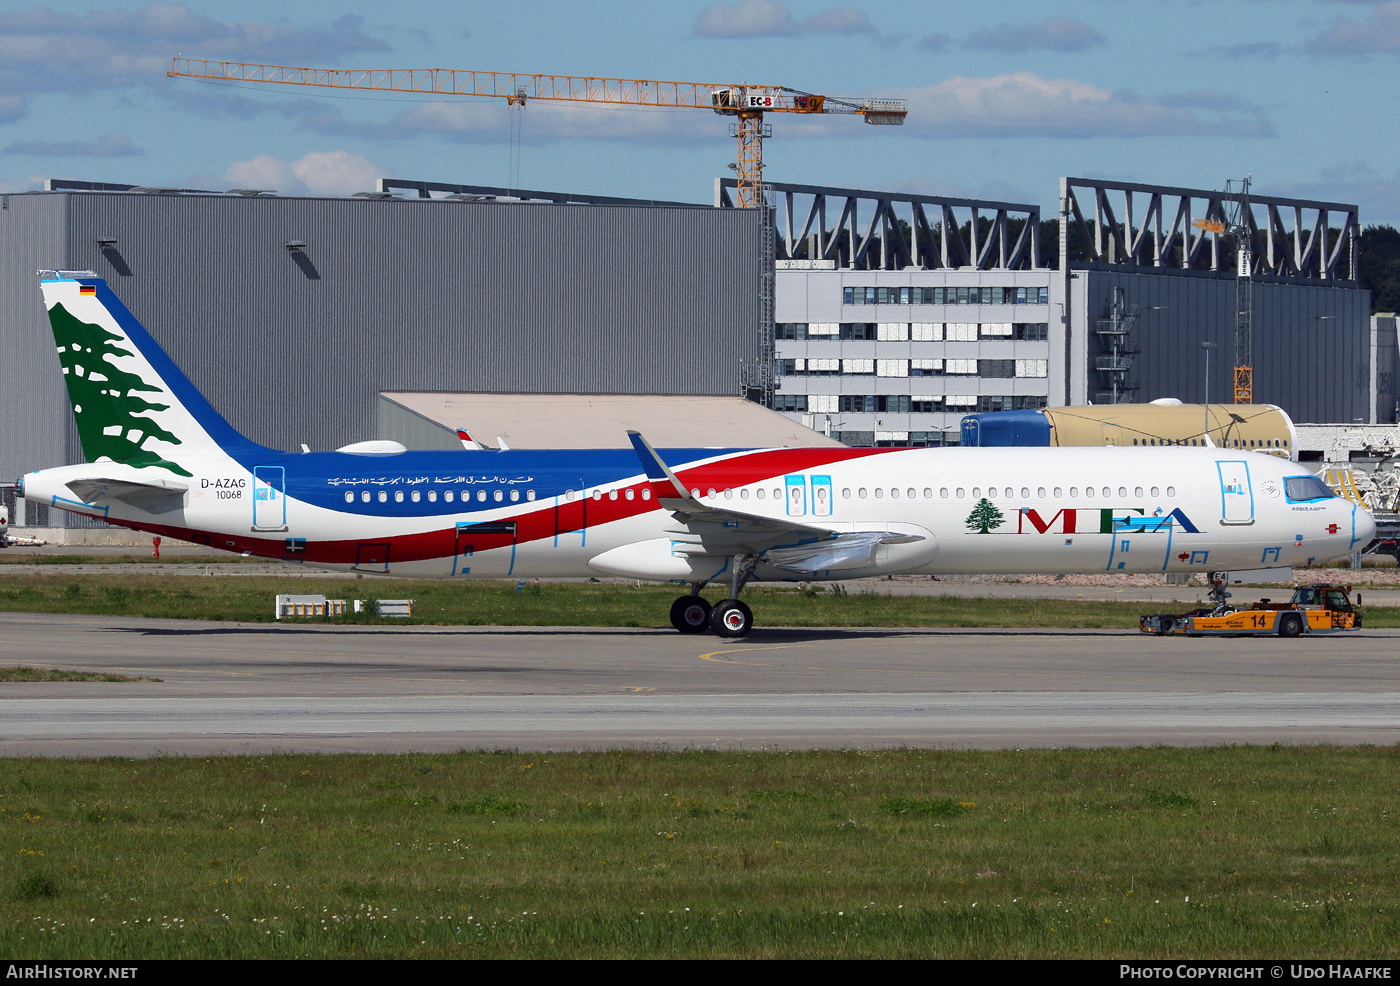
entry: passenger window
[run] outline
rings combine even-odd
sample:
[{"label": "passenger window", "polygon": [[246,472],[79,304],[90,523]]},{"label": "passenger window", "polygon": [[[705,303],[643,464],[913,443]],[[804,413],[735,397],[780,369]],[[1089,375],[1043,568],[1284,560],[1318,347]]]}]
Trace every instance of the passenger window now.
[{"label": "passenger window", "polygon": [[382,503],[387,502],[388,496],[386,491],[381,490],[378,494],[378,501]]},{"label": "passenger window", "polygon": [[[649,488],[644,488],[642,491],[642,500],[650,500],[651,496],[651,492]],[[533,500],[533,491],[530,496]]]},{"label": "passenger window", "polygon": [[1069,487],[1069,495],[1072,499],[1077,497],[1077,488],[1073,487]]},{"label": "passenger window", "polygon": [[1044,498],[1046,495],[1046,489],[1040,486],[1037,490],[1037,498]]},{"label": "passenger window", "polygon": [[1143,489],[1140,487],[1135,487],[1134,492],[1134,496],[1137,498],[1141,498],[1143,495]]},{"label": "passenger window", "polygon": [[395,491],[394,497],[395,501],[400,503],[404,501],[404,495],[402,490],[397,490],[399,491]]},{"label": "passenger window", "polygon": [[898,499],[900,494],[898,488],[892,488],[890,492],[891,498]]},{"label": "passenger window", "polygon": [[[1094,488],[1090,487],[1086,487],[1084,492],[1085,498],[1092,498],[1094,495]],[[1071,490],[1071,494],[1073,497],[1074,493],[1073,487]]]},{"label": "passenger window", "polygon": [[[749,491],[745,488],[746,489],[741,489],[739,494],[741,499],[746,500],[749,498]],[[630,499],[630,492],[629,497]]]},{"label": "passenger window", "polygon": [[[602,497],[602,491],[598,489],[594,489],[591,494],[592,498],[596,501],[601,501]],[[713,497],[714,491],[709,491]]]},{"label": "passenger window", "polygon": [[[510,498],[512,502],[517,502],[520,498],[520,493],[517,489],[512,489],[510,493]],[[629,499],[630,497],[630,490],[629,492]]]},{"label": "passenger window", "polygon": [[874,488],[874,494],[876,498],[883,498],[883,488]]},{"label": "passenger window", "polygon": [[1021,488],[1021,497],[1029,499],[1030,493],[1029,488]]},{"label": "passenger window", "polygon": [[454,501],[454,492],[450,490],[446,490],[443,495],[444,501],[449,503]]},{"label": "passenger window", "polygon": [[1102,495],[1104,498],[1108,498],[1112,496],[1111,488],[1105,487],[1102,490]]},{"label": "passenger window", "polygon": [[428,492],[428,498],[429,502],[436,502],[437,498],[437,492],[434,490]]},{"label": "passenger window", "polygon": [[[975,498],[979,498],[981,494],[980,493],[980,488],[974,487],[971,491],[971,496]],[[961,492],[959,495],[961,496]]]},{"label": "passenger window", "polygon": [[726,499],[732,499],[734,494],[732,488],[723,490],[723,494]]},{"label": "passenger window", "polygon": [[906,497],[912,499],[916,497],[916,489],[911,488],[906,491]]},{"label": "passenger window", "polygon": [[862,499],[867,498],[867,492],[865,488],[859,488],[857,492],[857,496]]},{"label": "passenger window", "polygon": [[1159,488],[1155,486],[1151,488],[1150,493],[1153,498],[1158,497],[1160,494]]},{"label": "passenger window", "polygon": [[1120,487],[1118,490],[1118,497],[1127,497],[1127,491],[1126,487]]},{"label": "passenger window", "polygon": [[[487,494],[485,490],[481,490],[477,492],[477,502],[485,502],[487,498]],[[596,490],[595,492],[595,499],[596,497]]]},{"label": "passenger window", "polygon": [[964,498],[964,488],[956,488],[956,498]]},{"label": "passenger window", "polygon": [[362,502],[368,503],[371,499],[371,495],[369,491],[365,491],[361,493],[361,498]]},{"label": "passenger window", "polygon": [[[933,492],[931,488],[924,488],[923,493],[923,497],[927,499],[932,498]],[[947,491],[945,488],[942,492],[942,494],[945,498],[947,495]]]},{"label": "passenger window", "polygon": [[345,491],[344,498],[347,503],[353,502],[354,498],[354,494],[350,491]]},{"label": "passenger window", "polygon": [[[761,500],[765,498],[765,491],[762,487],[755,490],[755,494],[756,498]],[[849,491],[847,490],[845,495],[849,496]]]},{"label": "passenger window", "polygon": [[494,491],[493,498],[496,502],[502,502],[504,498],[503,491],[499,490]]},{"label": "passenger window", "polygon": [[534,501],[536,498],[536,491],[532,490],[527,490],[526,497],[526,501]]},{"label": "passenger window", "polygon": [[1175,497],[1176,492],[1174,487],[1168,486],[1166,490],[1167,497],[1171,498]]}]

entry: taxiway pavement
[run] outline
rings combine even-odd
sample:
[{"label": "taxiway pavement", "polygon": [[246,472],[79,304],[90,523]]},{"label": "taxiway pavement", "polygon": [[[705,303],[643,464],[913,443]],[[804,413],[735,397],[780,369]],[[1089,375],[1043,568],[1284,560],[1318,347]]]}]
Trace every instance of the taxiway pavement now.
[{"label": "taxiway pavement", "polygon": [[152,755],[162,753],[604,748],[1012,747],[1243,743],[1400,743],[1400,676],[1395,655],[1400,631],[1378,630],[1296,640],[1155,638],[1128,631],[912,629],[759,629],[741,642],[648,629],[291,626],[2,613],[0,617],[0,662],[153,677],[160,681],[0,684],[0,755]]}]

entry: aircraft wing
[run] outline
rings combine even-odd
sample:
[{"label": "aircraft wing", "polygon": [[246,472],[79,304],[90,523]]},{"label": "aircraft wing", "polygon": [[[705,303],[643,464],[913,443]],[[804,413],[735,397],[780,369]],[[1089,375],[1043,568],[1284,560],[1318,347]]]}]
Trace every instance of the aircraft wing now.
[{"label": "aircraft wing", "polygon": [[143,482],[134,480],[97,477],[90,477],[71,481],[66,484],[81,501],[88,504],[95,504],[105,500],[117,500],[150,513],[165,513],[182,507],[187,486],[179,483],[158,479]]},{"label": "aircraft wing", "polygon": [[796,521],[787,517],[776,518],[708,504],[693,496],[645,438],[635,430],[627,432],[650,480],[668,480],[676,493],[675,497],[658,496],[659,505],[671,512],[676,524],[665,531],[673,538],[674,551],[703,555],[760,554],[777,567],[796,573],[865,567],[880,544],[901,544],[921,540],[921,536],[889,531],[850,532]]}]

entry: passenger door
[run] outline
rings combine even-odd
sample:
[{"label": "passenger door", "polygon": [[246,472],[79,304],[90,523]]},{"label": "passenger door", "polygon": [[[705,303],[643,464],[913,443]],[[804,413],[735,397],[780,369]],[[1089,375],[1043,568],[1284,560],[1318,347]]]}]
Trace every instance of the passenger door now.
[{"label": "passenger door", "polygon": [[1219,475],[1222,501],[1222,515],[1221,524],[1226,525],[1250,525],[1254,523],[1254,500],[1250,483],[1248,465],[1243,459],[1217,462]]}]

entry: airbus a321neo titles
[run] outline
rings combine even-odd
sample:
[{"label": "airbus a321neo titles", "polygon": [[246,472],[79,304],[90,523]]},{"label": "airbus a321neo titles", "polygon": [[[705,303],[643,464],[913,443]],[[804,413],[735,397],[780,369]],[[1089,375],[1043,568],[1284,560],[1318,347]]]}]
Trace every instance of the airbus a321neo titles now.
[{"label": "airbus a321neo titles", "polygon": [[[830,580],[913,573],[1174,573],[1302,566],[1344,556],[1369,542],[1376,528],[1370,515],[1297,465],[1274,457],[1216,448],[654,448],[636,431],[623,449],[410,451],[393,442],[364,442],[329,452],[287,453],[258,445],[237,432],[203,398],[100,277],[88,272],[41,271],[40,280],[86,463],[39,470],[21,479],[24,498],[133,529],[240,553],[366,573],[454,579],[613,576],[690,584],[671,609],[671,622],[680,632],[744,636],[754,620],[739,594],[749,581]],[[713,606],[701,594],[712,583],[727,595]]]}]

